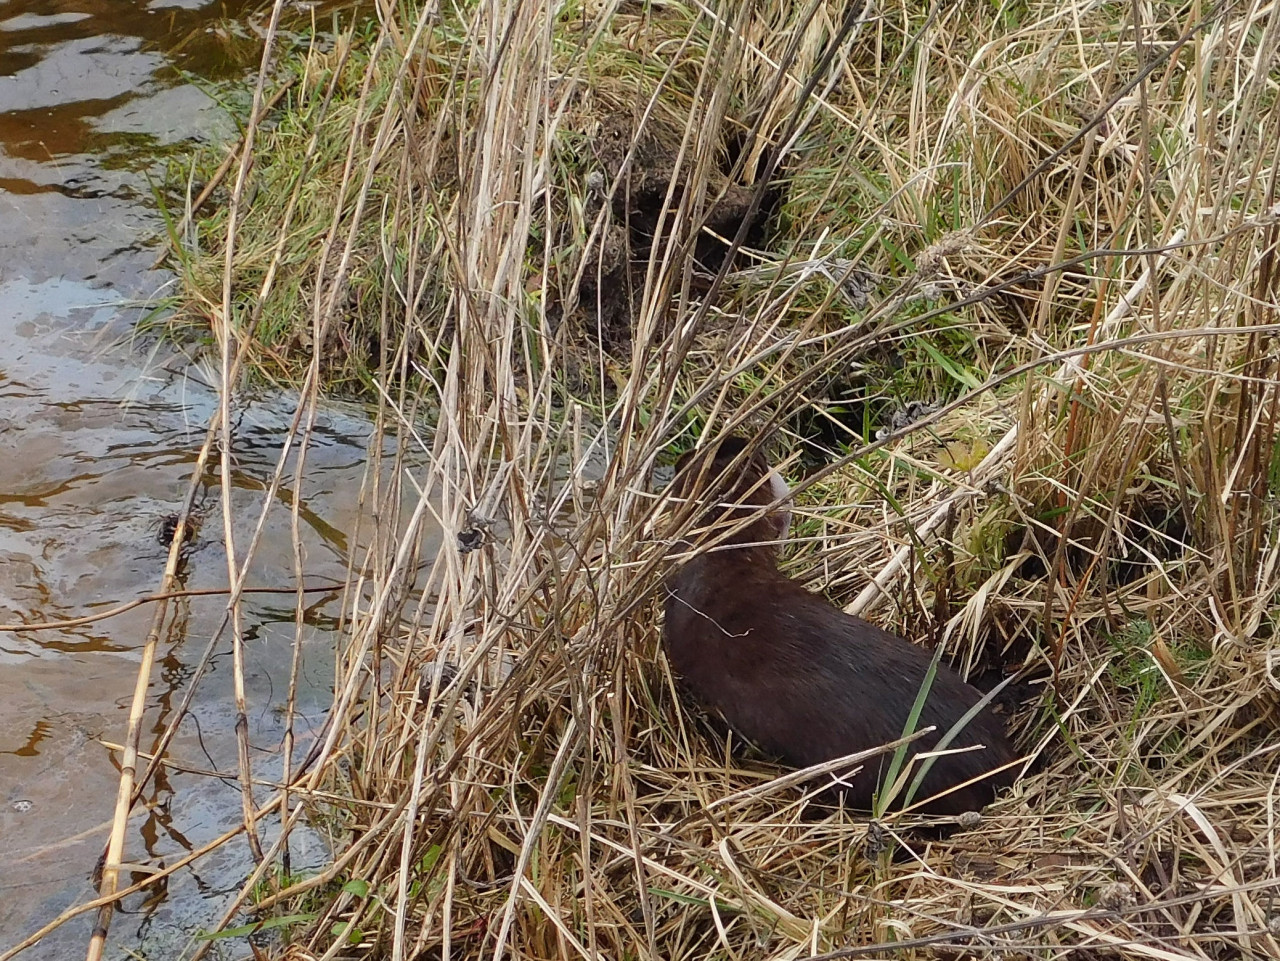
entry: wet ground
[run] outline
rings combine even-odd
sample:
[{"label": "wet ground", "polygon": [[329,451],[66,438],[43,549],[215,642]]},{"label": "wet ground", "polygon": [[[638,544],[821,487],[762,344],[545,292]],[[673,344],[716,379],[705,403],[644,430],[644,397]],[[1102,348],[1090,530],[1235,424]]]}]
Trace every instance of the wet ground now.
[{"label": "wet ground", "polygon": [[[158,590],[167,553],[156,537],[164,516],[180,507],[216,396],[199,369],[129,337],[141,303],[162,294],[169,277],[150,269],[161,224],[150,199],[157,154],[190,138],[219,140],[233,128],[205,89],[256,64],[254,4],[165,0],[10,0],[0,5],[0,623],[28,623],[84,616]],[[66,909],[94,897],[91,875],[106,839],[118,783],[118,757],[108,745],[122,743],[141,649],[153,612],[146,606],[103,621],[67,629],[0,634],[0,954]],[[289,504],[301,500],[307,584],[331,584],[344,578],[371,430],[361,411],[329,408],[319,418],[302,490],[285,489],[271,507],[251,581],[253,587],[294,587]],[[176,877],[159,897],[133,898],[113,920],[108,956],[179,957],[198,928],[215,920],[250,866],[244,844],[237,842],[209,862]],[[170,863],[239,822],[239,792],[234,780],[172,772],[149,787],[131,822],[125,859],[140,864]],[[279,770],[278,749],[295,632],[292,594],[258,595],[246,605],[250,737],[266,775]],[[235,773],[229,644],[223,639],[170,756],[190,768]],[[222,600],[182,601],[163,638],[151,683],[146,732],[159,732],[172,715],[223,607]],[[292,397],[248,398],[239,424],[234,483],[246,541],[295,409]],[[329,694],[338,607],[336,594],[309,597],[298,732],[303,748],[320,727]],[[210,475],[200,492],[214,519],[189,560],[188,588],[226,587],[216,476]],[[80,955],[87,945],[94,919],[86,913],[19,957],[51,959]],[[296,870],[324,858],[318,841],[301,835],[294,850]]]}]

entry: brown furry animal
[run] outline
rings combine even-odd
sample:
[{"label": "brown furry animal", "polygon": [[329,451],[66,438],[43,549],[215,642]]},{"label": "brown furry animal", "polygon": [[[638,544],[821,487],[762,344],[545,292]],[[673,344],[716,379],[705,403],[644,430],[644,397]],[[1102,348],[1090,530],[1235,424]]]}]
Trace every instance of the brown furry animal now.
[{"label": "brown furry animal", "polygon": [[[790,515],[782,510],[760,515],[759,509],[786,495],[786,485],[742,439],[733,436],[709,452],[692,452],[681,458],[673,485],[674,496],[688,500],[701,527],[694,535],[699,543],[712,542],[711,549],[688,560],[669,576],[663,642],[670,664],[687,690],[702,706],[718,711],[741,736],[792,765],[806,767],[900,739],[932,660],[930,653],[841,610],[782,574],[777,567],[776,543],[786,533]],[[913,801],[933,798],[921,809],[940,815],[980,809],[1014,779],[1011,771],[988,773],[1016,758],[1000,722],[985,706],[948,745],[948,750],[981,745],[979,749],[937,757]],[[916,728],[937,728],[909,745],[909,755],[930,750],[982,696],[944,664],[939,664]],[[869,810],[893,754],[874,756],[838,790],[848,805]],[[734,527],[742,528],[722,539],[717,536]]]}]

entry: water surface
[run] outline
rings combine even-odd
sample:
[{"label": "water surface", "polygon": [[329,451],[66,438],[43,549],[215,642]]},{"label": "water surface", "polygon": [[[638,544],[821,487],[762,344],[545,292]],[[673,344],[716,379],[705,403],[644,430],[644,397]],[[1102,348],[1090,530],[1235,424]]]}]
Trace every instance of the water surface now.
[{"label": "water surface", "polygon": [[[161,224],[150,200],[159,154],[193,140],[220,141],[235,129],[209,93],[215,82],[243,76],[257,63],[256,27],[266,18],[252,3],[124,0],[11,0],[0,6],[0,623],[33,623],[81,617],[157,591],[167,555],[156,533],[184,498],[216,397],[200,367],[129,337],[142,303],[165,293],[170,277],[151,268]],[[0,953],[69,907],[94,897],[91,874],[104,845],[117,791],[119,757],[109,746],[124,741],[129,705],[152,610],[147,606],[83,626],[0,635]],[[289,591],[296,585],[289,505],[299,501],[307,584],[336,584],[345,577],[372,431],[362,411],[329,405],[318,418],[300,491],[290,477],[271,506],[249,583]],[[293,594],[255,595],[245,606],[246,681],[254,759],[261,776],[277,777],[292,645],[300,631],[305,653],[296,730],[302,751],[319,730],[329,701],[339,593],[309,594],[303,625],[295,626]],[[113,920],[108,957],[178,957],[197,929],[216,920],[249,868],[246,845],[240,840],[156,892],[130,899]],[[125,860],[143,865],[171,863],[240,821],[237,782],[171,768],[149,786],[131,821]],[[238,542],[247,545],[294,413],[292,397],[241,398],[233,472]],[[226,602],[216,597],[176,601],[150,684],[144,751],[171,718]],[[229,645],[224,636],[169,756],[185,769],[234,775],[236,759]],[[200,500],[211,516],[187,563],[188,588],[226,588],[217,473],[202,478]],[[94,919],[88,913],[62,927],[22,958],[60,959],[84,952]],[[325,853],[315,838],[302,833],[294,845],[294,869],[321,862]]]}]

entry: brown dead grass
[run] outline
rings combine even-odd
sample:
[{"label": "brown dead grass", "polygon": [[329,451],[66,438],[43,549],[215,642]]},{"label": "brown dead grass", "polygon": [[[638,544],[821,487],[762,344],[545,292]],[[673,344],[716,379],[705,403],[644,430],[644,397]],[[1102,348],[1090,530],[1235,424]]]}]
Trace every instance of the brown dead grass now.
[{"label": "brown dead grass", "polygon": [[[371,490],[389,530],[409,530],[354,562],[350,624],[327,741],[290,793],[333,825],[343,852],[330,871],[259,900],[263,911],[326,895],[291,956],[485,959],[911,957],[1227,958],[1278,955],[1277,852],[1276,456],[1277,57],[1280,7],[1261,5],[1029,3],[867,7],[594,3],[568,8],[498,1],[431,21],[407,15],[379,35],[390,94],[355,101],[336,212],[302,289],[314,345],[347,331],[352,277],[379,283],[362,302],[380,334],[381,418],[403,447],[430,451],[415,520],[394,522],[399,490]],[[940,842],[912,841],[909,814],[880,821],[815,808],[771,766],[737,760],[679,700],[659,651],[658,595],[669,538],[650,477],[675,448],[733,429],[769,434],[788,462],[801,518],[788,569],[851,608],[950,651],[967,668],[1030,669],[1040,678],[1012,720],[1031,772],[975,825]],[[611,198],[659,169],[666,195],[646,261],[627,271],[629,333],[611,355],[593,341],[583,282],[618,268],[603,252],[623,210]],[[783,200],[769,243],[714,274],[694,270],[687,252],[721,194],[759,182],[772,164]],[[227,320],[247,308],[209,296],[223,357],[256,344]],[[601,181],[598,138],[621,118],[636,148]],[[847,408],[867,411],[873,427],[913,400],[934,412],[877,440]],[[447,535],[427,578],[409,578],[419,537],[435,524]],[[418,404],[439,412],[432,432],[415,427]]]}]

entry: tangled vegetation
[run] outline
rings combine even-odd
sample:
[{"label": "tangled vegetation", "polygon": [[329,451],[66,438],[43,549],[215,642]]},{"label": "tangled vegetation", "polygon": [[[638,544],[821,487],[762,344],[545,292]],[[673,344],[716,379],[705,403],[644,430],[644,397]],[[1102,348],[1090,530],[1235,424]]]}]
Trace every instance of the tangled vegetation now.
[{"label": "tangled vegetation", "polygon": [[[402,451],[426,451],[431,467],[369,488],[381,535],[356,557],[330,728],[287,794],[334,827],[339,852],[327,873],[251,889],[261,912],[327,893],[289,950],[294,957],[701,959],[972,955],[1215,959],[1279,955],[1277,660],[1277,282],[1280,7],[1273,5],[959,0],[956,4],[569,0],[561,5],[498,0],[446,7],[380,4],[381,20],[316,46],[260,86],[242,147],[174,233],[185,302],[174,323],[201,333],[232,397],[250,370],[299,384],[306,404],[323,388],[367,393]],[[765,761],[743,760],[680,702],[658,647],[658,598],[671,532],[652,478],[676,451],[731,430],[767,439],[797,492],[798,528],[785,567],[844,606],[950,654],[970,675],[1026,673],[1006,715],[1029,764],[1018,787],[962,831],[921,842],[911,813],[877,820],[820,807]],[[444,545],[416,570],[433,530]]]}]

